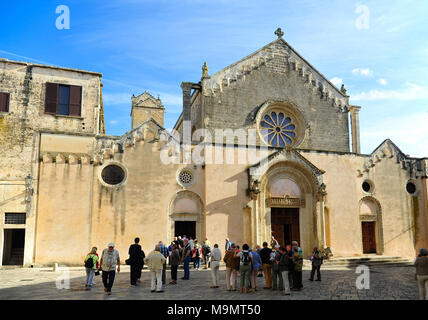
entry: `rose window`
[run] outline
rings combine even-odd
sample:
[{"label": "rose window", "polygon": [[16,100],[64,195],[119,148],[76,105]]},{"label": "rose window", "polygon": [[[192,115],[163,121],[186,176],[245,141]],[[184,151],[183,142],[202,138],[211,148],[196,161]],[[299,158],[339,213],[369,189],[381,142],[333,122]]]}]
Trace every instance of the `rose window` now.
[{"label": "rose window", "polygon": [[293,144],[296,135],[295,131],[296,127],[293,123],[290,117],[285,116],[284,112],[276,111],[271,111],[264,115],[260,123],[261,129],[261,134],[264,140],[270,145],[274,147],[284,147]]},{"label": "rose window", "polygon": [[195,182],[195,178],[192,170],[188,168],[185,168],[183,169],[177,173],[177,181],[181,186],[186,187],[191,187]]}]

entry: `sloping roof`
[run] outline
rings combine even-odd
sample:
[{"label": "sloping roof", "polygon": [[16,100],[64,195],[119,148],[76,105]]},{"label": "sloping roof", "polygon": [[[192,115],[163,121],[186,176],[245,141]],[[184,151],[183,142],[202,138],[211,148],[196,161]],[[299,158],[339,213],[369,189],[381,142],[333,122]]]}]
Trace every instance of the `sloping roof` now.
[{"label": "sloping roof", "polygon": [[320,84],[329,91],[337,98],[342,100],[347,98],[347,95],[343,93],[320,72],[305,59],[291,46],[283,39],[279,38],[271,42],[263,47],[240,60],[226,67],[207,78],[203,79],[204,90],[210,89],[213,91],[222,87],[225,79],[242,79],[241,75],[249,72],[253,69],[273,59],[275,55],[274,49],[278,49],[278,44],[283,50],[287,60],[290,63],[297,63],[300,67],[301,65],[303,76],[310,75],[316,86]]}]

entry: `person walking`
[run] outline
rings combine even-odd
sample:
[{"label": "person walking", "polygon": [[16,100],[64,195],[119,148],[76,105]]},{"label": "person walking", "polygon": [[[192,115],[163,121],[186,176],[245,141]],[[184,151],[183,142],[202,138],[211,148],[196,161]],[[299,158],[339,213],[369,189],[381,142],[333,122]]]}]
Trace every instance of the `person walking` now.
[{"label": "person walking", "polygon": [[183,243],[182,258],[184,270],[184,277],[181,279],[185,280],[189,280],[190,278],[190,265],[189,267],[191,256],[191,252],[192,250],[190,245],[188,242],[187,238],[184,238]]},{"label": "person walking", "polygon": [[272,249],[276,247],[277,245],[279,249],[279,243],[272,234],[271,241],[271,243],[270,244]]},{"label": "person walking", "polygon": [[137,286],[137,280],[142,277],[141,276],[141,272],[144,262],[143,252],[141,247],[139,244],[140,240],[137,236],[134,240],[134,244],[130,245],[128,253],[129,253],[130,276],[130,280],[131,286]]},{"label": "person walking", "polygon": [[193,250],[192,250],[193,268],[199,271],[201,259],[201,250],[197,239],[195,239],[194,242]]},{"label": "person walking", "polygon": [[309,279],[310,281],[314,281],[314,277],[316,271],[317,274],[317,280],[315,281],[321,281],[321,276],[320,269],[323,262],[323,257],[321,251],[319,251],[317,246],[314,246],[312,256],[311,255],[312,267],[311,274]]},{"label": "person walking", "polygon": [[293,252],[292,249],[291,245],[286,245],[285,250],[286,248],[286,254],[287,254],[289,258],[289,262],[288,279],[291,290],[293,287],[293,277],[294,265],[292,261]]},{"label": "person walking", "polygon": [[280,246],[279,250],[281,254],[281,257],[279,263],[279,271],[281,272],[282,276],[284,292],[283,294],[286,295],[290,295],[290,289],[289,274],[291,267],[292,262],[290,257],[288,253],[287,252],[286,248]]},{"label": "person walking", "polygon": [[271,289],[272,285],[272,270],[270,256],[272,252],[272,250],[268,247],[268,243],[264,241],[263,246],[263,247],[260,251],[260,255],[262,262],[262,266],[265,279],[265,285],[264,289]]},{"label": "person walking", "polygon": [[163,266],[162,273],[162,282],[164,286],[166,283],[166,260],[169,254],[168,252],[168,248],[165,246],[164,245],[162,241],[159,241],[158,246],[159,244],[159,249],[160,253],[164,256],[165,260],[165,262]]},{"label": "person walking", "polygon": [[279,245],[276,245],[275,247],[273,260],[272,263],[272,290],[278,290],[282,291],[284,289],[283,287],[283,283],[282,274],[280,270],[279,264],[281,259],[282,254],[281,254]]},{"label": "person walking", "polygon": [[111,295],[111,291],[113,286],[116,274],[116,266],[117,268],[117,272],[120,273],[120,260],[119,251],[114,248],[114,243],[109,243],[108,248],[104,249],[101,256],[100,264],[100,268],[102,271],[102,279],[104,287],[104,291],[105,291],[107,295]]},{"label": "person walking", "polygon": [[418,282],[419,292],[419,296],[420,300],[428,300],[428,250],[427,250],[423,248],[419,250],[419,254],[415,261],[416,273],[416,277]]},{"label": "person walking", "polygon": [[220,262],[222,255],[222,254],[219,248],[218,249],[218,244],[215,244],[213,249],[211,253],[210,262],[210,266],[212,278],[213,286],[212,284],[211,288],[219,288],[218,283],[219,285],[219,270]]},{"label": "person walking", "polygon": [[211,244],[210,242],[206,237],[202,247],[202,253],[204,261],[204,265],[205,263],[204,269],[206,269],[208,268],[209,260],[211,252]]},{"label": "person walking", "polygon": [[225,246],[225,251],[226,253],[229,249],[230,251],[231,245],[232,244],[229,239],[230,238],[226,238],[225,241],[226,241]]},{"label": "person walking", "polygon": [[249,251],[252,255],[253,259],[253,263],[251,273],[251,287],[253,291],[253,292],[257,291],[257,281],[256,281],[259,270],[261,270],[262,266],[262,262],[260,256],[257,252],[258,251],[253,251],[251,247],[250,247]]},{"label": "person walking", "polygon": [[177,282],[177,272],[180,260],[180,254],[176,244],[174,243],[172,247],[171,254],[170,253],[171,272],[171,280],[170,284],[176,284]]},{"label": "person walking", "polygon": [[293,254],[292,259],[294,267],[293,274],[293,291],[299,291],[303,288],[302,281],[302,277],[303,257],[299,251],[299,247],[295,246],[294,248],[293,246]]},{"label": "person walking", "polygon": [[[255,247],[255,251],[258,255],[260,258],[260,252],[262,248],[257,244]],[[264,268],[260,267],[257,274],[257,277],[263,277],[263,269]]]},{"label": "person walking", "polygon": [[250,285],[250,278],[251,268],[253,264],[253,260],[252,255],[249,251],[249,247],[247,243],[242,246],[242,251],[241,251],[233,256],[236,257],[240,259],[240,265],[239,269],[240,275],[240,293],[248,293],[248,288]]},{"label": "person walking", "polygon": [[160,252],[161,248],[161,244],[157,244],[152,252],[145,258],[145,262],[148,266],[151,273],[151,292],[163,292],[162,285],[162,278],[163,268],[166,263],[166,259],[164,255]]},{"label": "person walking", "polygon": [[230,248],[226,253],[223,259],[226,265],[226,287],[227,291],[236,291],[237,277],[237,270],[239,267],[239,258],[234,258],[236,248],[235,244],[231,244]]},{"label": "person walking", "polygon": [[99,268],[99,258],[97,252],[97,248],[93,247],[91,250],[87,255],[84,261],[84,263],[86,271],[86,278],[85,289],[89,291],[92,287],[94,283],[94,279],[96,270]]}]

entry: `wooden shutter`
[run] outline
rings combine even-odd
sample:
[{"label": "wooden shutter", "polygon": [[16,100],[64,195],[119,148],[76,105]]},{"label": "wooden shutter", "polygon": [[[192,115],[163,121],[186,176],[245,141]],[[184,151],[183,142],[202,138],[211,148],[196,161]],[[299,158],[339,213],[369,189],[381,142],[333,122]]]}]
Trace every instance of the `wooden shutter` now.
[{"label": "wooden shutter", "polygon": [[5,109],[4,106],[4,93],[0,92],[0,112],[7,112],[3,109]]},{"label": "wooden shutter", "polygon": [[0,92],[0,112],[9,112],[9,93]]},{"label": "wooden shutter", "polygon": [[70,95],[69,114],[71,116],[80,116],[81,114],[81,101],[82,87],[78,86],[70,86]]},{"label": "wooden shutter", "polygon": [[59,95],[59,86],[58,84],[50,83],[46,83],[46,94],[45,109],[45,113],[56,114],[57,112],[58,101]]}]

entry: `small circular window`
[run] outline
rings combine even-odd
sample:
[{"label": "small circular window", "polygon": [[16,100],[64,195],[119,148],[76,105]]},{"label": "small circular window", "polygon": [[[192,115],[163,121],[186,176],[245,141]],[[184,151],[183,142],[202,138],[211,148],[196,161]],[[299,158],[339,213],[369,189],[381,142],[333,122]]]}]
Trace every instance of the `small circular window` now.
[{"label": "small circular window", "polygon": [[109,185],[117,185],[123,182],[125,179],[126,174],[123,168],[117,165],[113,164],[109,165],[108,165],[103,168],[101,173],[101,177],[104,182]]},{"label": "small circular window", "polygon": [[189,187],[193,185],[195,181],[195,179],[193,171],[189,168],[184,168],[186,169],[183,169],[178,172],[177,179],[178,183],[184,187]]},{"label": "small circular window", "polygon": [[372,182],[368,180],[365,180],[362,184],[362,188],[364,192],[368,193],[372,193],[374,189],[374,186]]},{"label": "small circular window", "polygon": [[409,194],[414,194],[416,191],[416,185],[412,182],[408,182],[406,185],[406,189]]}]

